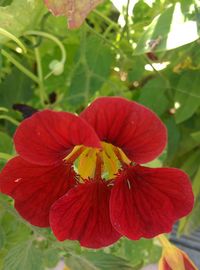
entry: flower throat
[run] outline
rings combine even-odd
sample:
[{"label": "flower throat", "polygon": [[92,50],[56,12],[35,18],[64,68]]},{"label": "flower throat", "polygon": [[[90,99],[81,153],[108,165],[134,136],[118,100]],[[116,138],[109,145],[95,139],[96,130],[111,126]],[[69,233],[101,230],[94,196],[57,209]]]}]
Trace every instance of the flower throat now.
[{"label": "flower throat", "polygon": [[116,147],[111,144],[104,142],[101,143],[102,149],[88,147],[81,145],[77,146],[76,145],[72,151],[64,160],[67,163],[73,164],[75,170],[80,177],[80,182],[82,178],[83,179],[90,179],[94,178],[96,168],[101,162],[102,170],[101,168],[102,174],[102,179],[109,180],[115,177],[119,170],[123,164],[130,164],[131,162],[125,154],[120,148]]}]

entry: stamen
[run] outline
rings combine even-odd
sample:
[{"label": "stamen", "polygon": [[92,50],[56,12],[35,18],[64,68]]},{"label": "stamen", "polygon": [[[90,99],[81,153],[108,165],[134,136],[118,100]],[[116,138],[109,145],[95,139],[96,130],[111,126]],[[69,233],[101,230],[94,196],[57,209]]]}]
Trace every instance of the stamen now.
[{"label": "stamen", "polygon": [[75,147],[72,151],[64,160],[67,164],[73,164],[74,162],[80,155],[84,150],[86,148],[83,146],[77,146],[79,147]]},{"label": "stamen", "polygon": [[95,179],[103,179],[101,178],[102,170],[103,162],[101,156],[102,155],[98,152],[96,155],[96,166],[94,176]]},{"label": "stamen", "polygon": [[129,190],[131,190],[131,184],[128,178],[127,181],[127,182]]},{"label": "stamen", "polygon": [[114,151],[120,163],[121,163],[122,167],[126,167],[127,165],[127,164],[124,160],[120,151],[119,152],[119,148],[115,147],[114,146]]}]

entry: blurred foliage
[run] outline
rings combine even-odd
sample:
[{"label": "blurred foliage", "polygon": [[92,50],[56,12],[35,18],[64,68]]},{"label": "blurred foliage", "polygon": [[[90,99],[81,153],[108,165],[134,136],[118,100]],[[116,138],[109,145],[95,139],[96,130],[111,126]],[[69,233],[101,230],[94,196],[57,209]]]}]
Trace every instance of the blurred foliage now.
[{"label": "blurred foliage", "polygon": [[[180,221],[179,233],[189,233],[200,225],[200,81],[200,41],[199,37],[200,27],[200,5],[198,0],[184,0],[180,1],[156,0],[122,1],[123,7],[117,9],[115,5],[117,1],[105,1],[89,15],[84,24],[77,30],[68,30],[65,17],[53,17],[45,8],[41,0],[0,0],[0,160],[0,168],[15,154],[12,142],[12,137],[18,124],[23,120],[23,114],[13,109],[18,104],[25,104],[25,108],[65,110],[79,113],[90,101],[99,96],[120,95],[143,104],[156,112],[165,123],[168,129],[168,147],[161,157],[149,165],[153,167],[162,166],[179,167],[187,172],[192,179],[196,202],[193,212],[186,218]],[[56,242],[54,237],[48,229],[39,229],[30,225],[20,218],[14,209],[12,201],[1,195],[0,200],[0,269],[7,270],[41,270],[55,266],[59,260],[63,259],[68,267],[73,270],[101,270],[116,269],[131,270],[140,269],[144,264],[157,262],[160,255],[160,249],[155,240],[142,240],[133,242],[123,238],[117,244],[99,251],[94,251],[83,249],[75,242]],[[127,6],[127,2],[135,3]],[[68,56],[65,61],[65,51]]]}]

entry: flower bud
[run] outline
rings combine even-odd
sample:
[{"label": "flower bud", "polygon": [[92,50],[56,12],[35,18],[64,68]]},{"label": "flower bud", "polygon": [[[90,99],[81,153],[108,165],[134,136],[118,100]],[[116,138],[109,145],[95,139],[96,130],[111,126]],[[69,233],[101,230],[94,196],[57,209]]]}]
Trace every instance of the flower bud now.
[{"label": "flower bud", "polygon": [[163,236],[159,236],[159,240],[161,243],[163,247],[162,257],[161,258],[159,262],[159,270],[198,270],[198,269],[191,260],[187,254],[180,249],[170,243],[165,236],[161,235]]},{"label": "flower bud", "polygon": [[53,75],[58,76],[62,74],[64,70],[64,65],[62,61],[54,60],[49,64],[50,71],[51,70],[53,74]]}]

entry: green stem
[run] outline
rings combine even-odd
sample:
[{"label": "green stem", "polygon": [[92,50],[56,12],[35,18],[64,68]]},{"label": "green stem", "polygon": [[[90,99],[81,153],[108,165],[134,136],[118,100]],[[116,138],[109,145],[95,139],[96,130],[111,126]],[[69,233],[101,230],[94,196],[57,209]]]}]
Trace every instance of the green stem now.
[{"label": "green stem", "polygon": [[1,52],[4,57],[5,57],[14,65],[22,72],[35,82],[38,84],[39,84],[39,80],[37,76],[36,76],[26,68],[13,57],[7,52],[6,51],[2,49]]},{"label": "green stem", "polygon": [[165,77],[161,72],[156,69],[146,55],[145,54],[144,58],[152,68],[157,75],[158,73],[158,76],[164,80],[166,84],[167,88],[171,89],[170,80],[169,82],[168,78]]},{"label": "green stem", "polygon": [[130,40],[129,25],[129,10],[130,0],[128,0],[126,8],[126,13],[125,20],[126,22],[125,29],[127,33],[127,37],[128,41]]},{"label": "green stem", "polygon": [[6,160],[7,161],[11,159],[12,157],[13,159],[13,156],[9,154],[0,152],[0,159]]},{"label": "green stem", "polygon": [[27,52],[26,48],[22,42],[15,36],[11,33],[2,28],[0,28],[0,34],[12,40],[21,48],[24,53],[25,53]]},{"label": "green stem", "polygon": [[35,31],[31,30],[32,31],[28,31],[23,34],[25,35],[40,36],[44,37],[51,40],[55,43],[57,44],[61,51],[62,57],[61,61],[64,63],[66,62],[66,56],[67,58],[65,48],[64,46],[59,39],[52,35],[46,32],[39,31]]},{"label": "green stem", "polygon": [[9,110],[8,109],[4,107],[0,107],[0,111],[8,112]]},{"label": "green stem", "polygon": [[0,115],[0,119],[7,120],[13,124],[17,126],[21,123],[19,122],[18,121],[14,119],[9,116],[5,115]]},{"label": "green stem", "polygon": [[37,46],[34,50],[36,59],[37,66],[37,70],[39,82],[38,83],[39,87],[39,91],[41,103],[44,107],[45,103],[45,101],[46,97],[44,85],[43,72],[41,59],[39,49]]},{"label": "green stem", "polygon": [[92,11],[94,12],[92,13],[94,13],[106,21],[107,21],[108,24],[111,25],[117,29],[121,28],[120,27],[118,24],[113,21],[108,17],[103,14],[96,9]]}]

